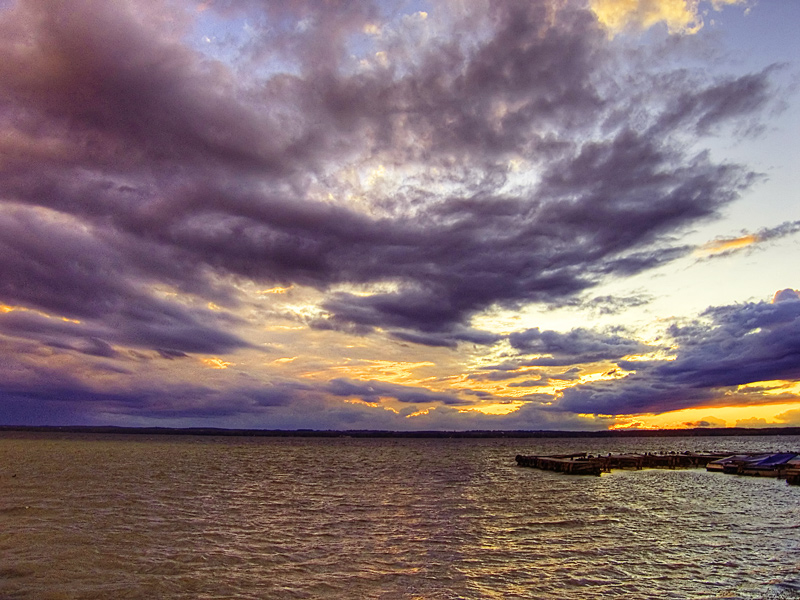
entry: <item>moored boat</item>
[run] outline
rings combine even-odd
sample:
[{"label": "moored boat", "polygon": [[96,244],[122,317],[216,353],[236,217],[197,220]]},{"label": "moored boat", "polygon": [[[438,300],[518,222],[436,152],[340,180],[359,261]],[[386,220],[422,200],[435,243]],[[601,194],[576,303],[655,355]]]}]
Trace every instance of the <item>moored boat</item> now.
[{"label": "moored boat", "polygon": [[727,474],[735,474],[755,476],[762,476],[785,477],[795,464],[800,468],[800,461],[797,453],[769,453],[741,454],[733,455],[709,462],[706,466],[707,471],[721,471]]}]

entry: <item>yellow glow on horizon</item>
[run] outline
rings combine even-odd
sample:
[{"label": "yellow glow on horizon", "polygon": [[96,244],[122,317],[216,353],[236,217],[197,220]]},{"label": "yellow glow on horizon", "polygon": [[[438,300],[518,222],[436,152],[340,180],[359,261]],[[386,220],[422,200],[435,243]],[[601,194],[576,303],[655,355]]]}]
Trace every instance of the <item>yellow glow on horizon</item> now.
[{"label": "yellow glow on horizon", "polygon": [[787,422],[786,418],[778,418],[786,413],[794,410],[800,418],[800,400],[794,402],[753,406],[735,406],[685,409],[654,415],[634,415],[617,417],[610,429],[636,428],[643,429],[678,429],[698,427],[705,421],[711,427],[724,427],[747,426],[763,427],[770,426],[800,426],[800,423]]},{"label": "yellow glow on horizon", "polygon": [[0,312],[6,313],[14,311],[18,309],[18,307],[9,306],[9,305],[0,304]]},{"label": "yellow glow on horizon", "polygon": [[741,385],[738,389],[740,391],[747,391],[753,389],[757,390],[760,395],[775,395],[794,394],[800,397],[800,382],[777,380],[772,381],[764,381]]},{"label": "yellow glow on horizon", "polygon": [[609,427],[609,430],[636,429],[658,429],[658,427],[647,426],[646,422],[639,419],[626,418],[622,418]]}]

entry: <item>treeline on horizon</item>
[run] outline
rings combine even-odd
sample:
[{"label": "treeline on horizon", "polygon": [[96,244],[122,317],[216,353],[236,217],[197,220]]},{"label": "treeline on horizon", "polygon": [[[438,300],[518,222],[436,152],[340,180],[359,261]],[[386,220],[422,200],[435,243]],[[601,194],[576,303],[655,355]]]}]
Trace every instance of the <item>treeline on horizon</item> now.
[{"label": "treeline on horizon", "polygon": [[52,433],[111,434],[182,435],[209,436],[270,437],[370,438],[601,438],[744,436],[800,435],[800,427],[742,428],[743,427],[642,430],[632,429],[616,430],[572,431],[522,430],[511,431],[493,430],[450,431],[394,431],[372,430],[316,430],[308,429],[284,430],[234,429],[201,427],[187,428],[152,427],[88,426],[50,426],[0,425],[0,432],[6,431]]}]

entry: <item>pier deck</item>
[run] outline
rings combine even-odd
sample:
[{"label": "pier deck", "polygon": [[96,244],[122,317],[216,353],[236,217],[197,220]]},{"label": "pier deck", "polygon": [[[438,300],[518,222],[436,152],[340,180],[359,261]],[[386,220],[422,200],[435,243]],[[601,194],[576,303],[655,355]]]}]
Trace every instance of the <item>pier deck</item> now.
[{"label": "pier deck", "polygon": [[710,471],[756,476],[769,476],[786,478],[789,483],[800,484],[800,453],[752,453],[735,455],[715,452],[649,453],[641,454],[611,454],[594,456],[586,453],[541,456],[517,455],[515,460],[519,466],[579,475],[596,475],[616,469],[634,469],[665,468],[669,469],[706,467]]}]

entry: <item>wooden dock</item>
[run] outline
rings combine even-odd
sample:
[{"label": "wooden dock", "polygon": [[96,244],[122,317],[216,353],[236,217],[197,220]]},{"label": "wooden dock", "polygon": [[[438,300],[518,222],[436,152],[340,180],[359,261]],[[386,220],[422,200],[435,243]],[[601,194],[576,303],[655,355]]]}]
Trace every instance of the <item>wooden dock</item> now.
[{"label": "wooden dock", "polygon": [[600,475],[603,469],[601,464],[595,458],[587,458],[586,452],[581,454],[541,456],[528,456],[516,455],[516,461],[519,466],[536,468],[570,474]]},{"label": "wooden dock", "polygon": [[800,485],[800,467],[796,467],[787,471],[786,475],[786,479],[787,483],[794,485]]},{"label": "wooden dock", "polygon": [[519,466],[578,475],[596,475],[616,469],[631,469],[635,470],[657,468],[663,469],[696,468],[704,467],[708,470],[744,475],[782,477],[792,484],[800,484],[800,453],[753,453],[734,455],[727,453],[701,453],[688,451],[680,453],[675,452],[661,453],[592,455],[585,453],[540,456],[516,455],[516,461]]}]

